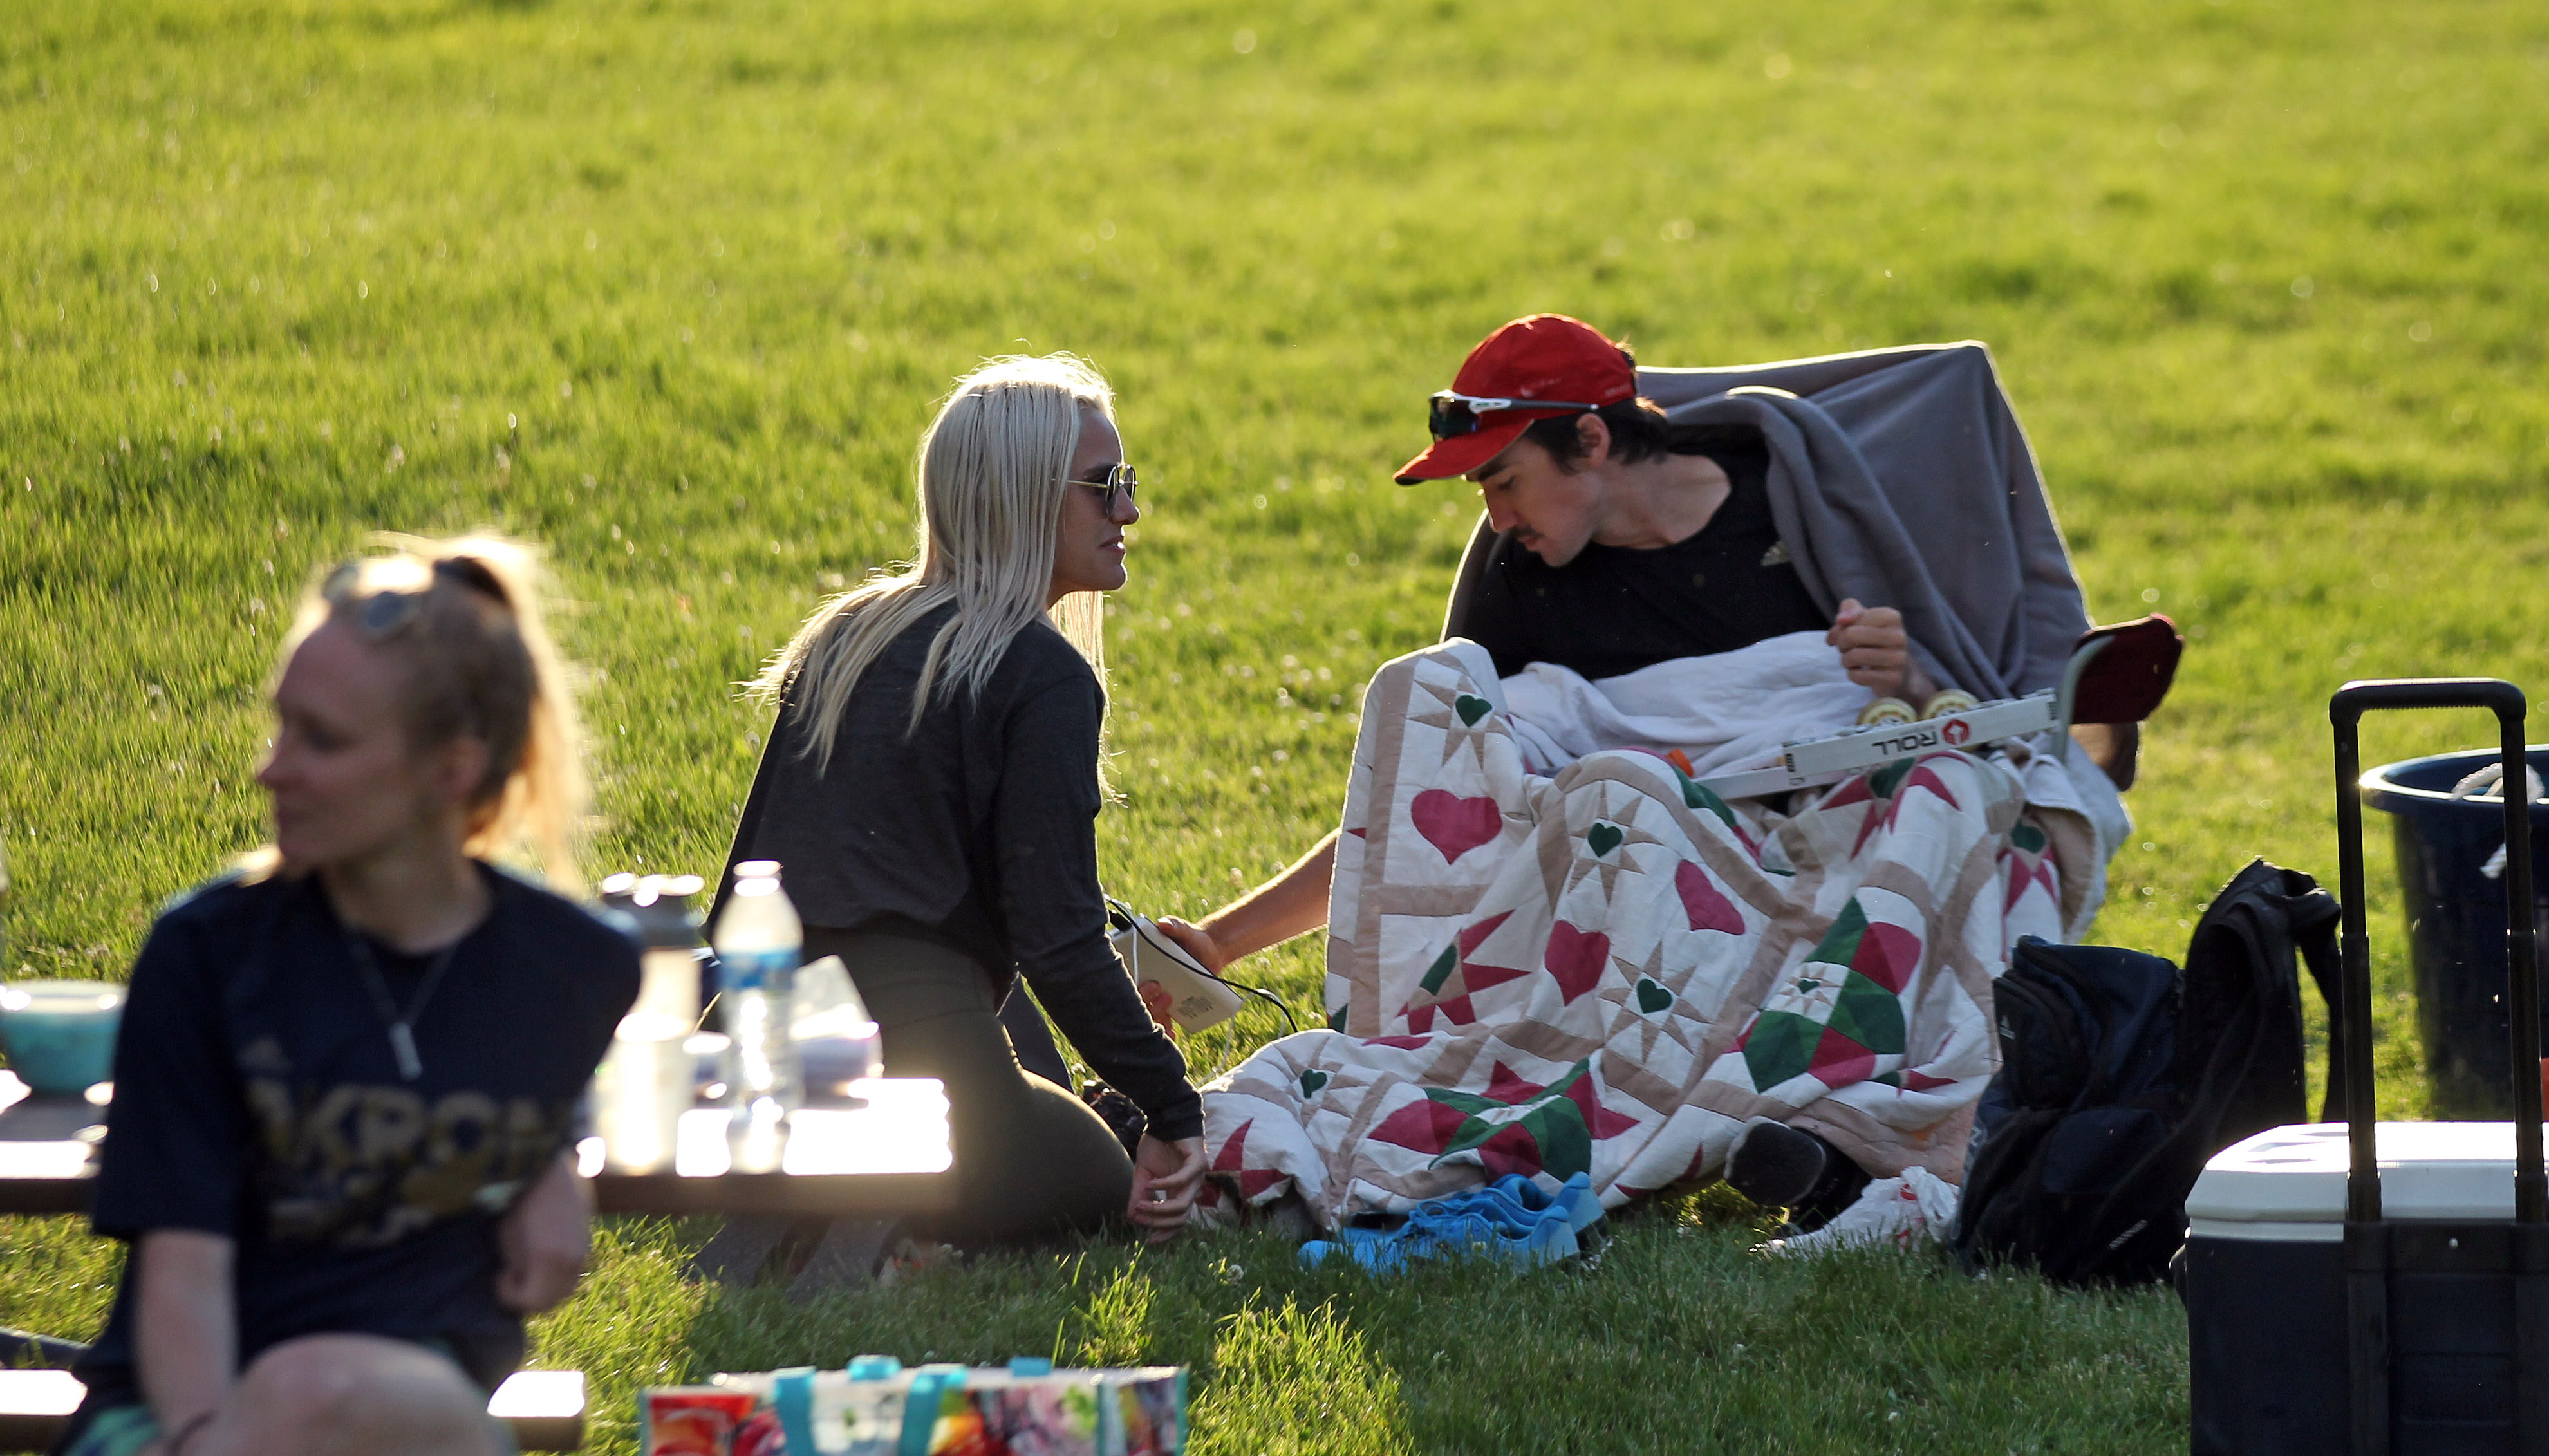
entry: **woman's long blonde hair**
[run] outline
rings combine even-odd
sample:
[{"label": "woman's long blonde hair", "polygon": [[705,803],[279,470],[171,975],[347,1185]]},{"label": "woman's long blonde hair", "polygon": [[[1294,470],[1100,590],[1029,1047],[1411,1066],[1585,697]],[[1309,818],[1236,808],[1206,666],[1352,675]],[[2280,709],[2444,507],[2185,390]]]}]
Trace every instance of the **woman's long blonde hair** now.
[{"label": "woman's long blonde hair", "polygon": [[1085,414],[1113,418],[1111,389],[1089,364],[1068,353],[992,358],[961,379],[920,441],[917,460],[918,530],[915,562],[879,570],[858,586],[821,604],[746,689],[751,698],[804,715],[809,731],[801,751],[826,768],[854,687],[886,646],[921,618],[952,601],[958,610],[933,637],[913,694],[906,733],[916,730],[931,700],[981,692],[1016,633],[1039,620],[1050,620],[1103,677],[1102,605],[1094,592],[1073,593],[1047,613],[1059,517]]},{"label": "woman's long blonde hair", "polygon": [[[530,544],[486,533],[448,540],[382,533],[371,539],[390,553],[357,558],[335,568],[307,591],[277,659],[277,674],[312,633],[331,622],[344,624],[374,650],[395,653],[403,667],[399,711],[411,751],[422,751],[469,734],[488,745],[488,769],[469,799],[464,851],[476,857],[520,860],[527,849],[551,883],[569,894],[582,890],[577,858],[586,823],[587,787],[583,772],[581,733],[565,666],[543,625],[540,553]],[[280,853],[270,844],[243,856],[241,867],[254,879],[280,866]]]}]

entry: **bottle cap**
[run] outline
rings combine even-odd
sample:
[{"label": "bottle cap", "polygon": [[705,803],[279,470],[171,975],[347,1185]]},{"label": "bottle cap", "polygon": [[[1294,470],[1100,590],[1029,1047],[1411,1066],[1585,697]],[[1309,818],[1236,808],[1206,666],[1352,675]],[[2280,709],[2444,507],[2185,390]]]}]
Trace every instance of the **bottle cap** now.
[{"label": "bottle cap", "polygon": [[636,880],[617,904],[625,907],[638,928],[636,938],[647,949],[694,949],[700,945],[701,917],[690,902],[706,885],[700,876],[648,876]]}]

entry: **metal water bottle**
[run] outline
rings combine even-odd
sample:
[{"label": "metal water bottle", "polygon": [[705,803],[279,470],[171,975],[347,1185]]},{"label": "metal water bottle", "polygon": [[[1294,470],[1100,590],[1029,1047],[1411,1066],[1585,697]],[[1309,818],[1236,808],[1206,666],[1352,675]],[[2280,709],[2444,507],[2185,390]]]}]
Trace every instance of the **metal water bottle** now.
[{"label": "metal water bottle", "polygon": [[802,1086],[797,1050],[789,1024],[795,974],[802,955],[802,923],[780,884],[778,862],[758,859],[737,864],[735,884],[713,930],[712,943],[720,962],[720,1004],[729,1044],[726,1065],[729,1147],[733,1172],[763,1173],[781,1170],[789,1116],[802,1104]]}]

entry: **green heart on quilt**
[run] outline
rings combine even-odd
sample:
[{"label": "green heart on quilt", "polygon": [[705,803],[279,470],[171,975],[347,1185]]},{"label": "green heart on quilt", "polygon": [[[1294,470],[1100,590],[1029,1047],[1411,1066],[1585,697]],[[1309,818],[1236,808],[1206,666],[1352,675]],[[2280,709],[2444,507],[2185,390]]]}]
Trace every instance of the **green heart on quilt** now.
[{"label": "green heart on quilt", "polygon": [[1672,993],[1651,978],[1641,977],[1636,984],[1636,995],[1640,1011],[1645,1014],[1658,1013],[1669,1007],[1675,998]]},{"label": "green heart on quilt", "polygon": [[1328,1074],[1315,1068],[1301,1072],[1298,1081],[1304,1100],[1314,1096],[1331,1081]]},{"label": "green heart on quilt", "polygon": [[1616,825],[1596,821],[1587,831],[1586,840],[1596,857],[1604,856],[1620,845],[1625,837],[1624,831]]},{"label": "green heart on quilt", "polygon": [[1455,698],[1455,709],[1464,726],[1473,727],[1492,712],[1492,704],[1487,700],[1472,695],[1463,694]]}]

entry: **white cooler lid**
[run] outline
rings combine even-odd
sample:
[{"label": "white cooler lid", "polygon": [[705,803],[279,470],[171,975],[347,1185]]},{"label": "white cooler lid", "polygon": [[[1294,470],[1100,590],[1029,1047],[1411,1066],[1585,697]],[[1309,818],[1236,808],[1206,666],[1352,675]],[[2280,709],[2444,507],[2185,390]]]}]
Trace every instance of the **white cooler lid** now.
[{"label": "white cooler lid", "polygon": [[[2285,1236],[2327,1239],[2341,1237],[2349,1148],[2345,1123],[2313,1123],[2282,1126],[2249,1137],[2212,1157],[2188,1198],[2187,1213],[2198,1233],[2249,1238]],[[2384,1217],[2409,1219],[2511,1219],[2513,1123],[2500,1122],[2386,1122],[2375,1124]],[[2319,1224],[2317,1228],[2279,1234],[2259,1225]]]}]

